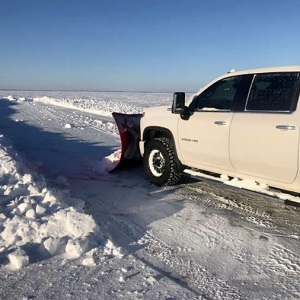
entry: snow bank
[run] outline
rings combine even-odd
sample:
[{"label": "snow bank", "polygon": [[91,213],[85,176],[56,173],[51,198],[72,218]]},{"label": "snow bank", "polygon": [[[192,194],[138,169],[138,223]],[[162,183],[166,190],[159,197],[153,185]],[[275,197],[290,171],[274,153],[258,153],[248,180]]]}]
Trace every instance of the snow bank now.
[{"label": "snow bank", "polygon": [[[9,264],[13,268],[18,269],[33,262],[56,255],[63,255],[63,257],[72,259],[81,257],[84,254],[105,241],[102,233],[99,227],[91,216],[84,214],[83,210],[84,202],[79,199],[74,199],[70,197],[68,190],[49,188],[41,175],[35,174],[31,171],[27,169],[22,161],[2,135],[0,137],[0,207],[0,256],[6,257],[6,262],[1,264]],[[104,249],[112,255],[120,256],[121,251],[108,240],[108,246]],[[62,183],[66,182],[62,178],[58,178],[58,182]],[[83,263],[88,264],[88,260]]]},{"label": "snow bank", "polygon": [[38,102],[50,105],[54,105],[59,107],[73,109],[89,113],[96,115],[105,116],[111,116],[111,113],[115,111],[125,113],[141,113],[143,109],[142,107],[133,104],[129,105],[112,99],[95,99],[61,98],[55,98],[46,96],[38,97],[17,97],[10,95],[2,98],[10,101],[19,102]]},{"label": "snow bank", "polygon": [[[72,92],[62,91],[0,91],[0,97],[12,101],[22,102],[21,99],[27,99],[27,101],[40,102],[48,104],[90,112],[94,114],[110,116],[113,111],[125,113],[141,113],[145,108],[160,105],[169,105],[172,103],[173,93],[153,93],[131,92],[95,92],[81,91],[83,92],[76,91]],[[187,92],[186,98],[192,98],[193,94]]]}]

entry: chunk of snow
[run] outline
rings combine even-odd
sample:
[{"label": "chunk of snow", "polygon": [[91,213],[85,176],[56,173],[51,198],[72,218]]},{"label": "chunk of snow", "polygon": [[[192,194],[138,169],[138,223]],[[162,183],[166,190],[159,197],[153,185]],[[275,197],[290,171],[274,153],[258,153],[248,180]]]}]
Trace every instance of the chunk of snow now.
[{"label": "chunk of snow", "polygon": [[152,276],[148,276],[150,277],[146,278],[147,282],[152,285],[158,281]]},{"label": "chunk of snow", "polygon": [[22,204],[18,205],[18,207],[17,207],[19,211],[21,214],[25,214],[28,210],[32,208],[31,204],[29,203],[20,203]]},{"label": "chunk of snow", "polygon": [[45,213],[46,209],[42,206],[38,204],[36,206],[36,214],[40,215]]},{"label": "chunk of snow", "polygon": [[33,99],[24,97],[20,97],[19,96],[18,101],[22,102],[29,101],[27,102],[33,101],[31,100]]},{"label": "chunk of snow", "polygon": [[61,239],[57,238],[50,237],[45,240],[44,239],[43,245],[46,250],[51,254],[52,254],[56,253],[60,242],[60,240]]},{"label": "chunk of snow", "polygon": [[75,237],[85,236],[91,233],[99,230],[98,226],[92,217],[88,215],[79,212],[73,211],[69,211],[68,213],[67,211],[66,225],[69,232]]},{"label": "chunk of snow", "polygon": [[116,247],[111,240],[108,239],[105,245],[104,254],[109,255],[115,256],[120,258],[124,256],[123,249],[120,247]]},{"label": "chunk of snow", "polygon": [[86,257],[88,258],[84,258],[82,261],[82,265],[89,266],[94,266],[96,265],[95,261],[93,257]]},{"label": "chunk of snow", "polygon": [[67,123],[68,124],[65,124],[64,128],[68,129],[72,128],[71,124]]},{"label": "chunk of snow", "polygon": [[89,243],[89,239],[86,237],[81,237],[74,239],[70,239],[67,244],[65,249],[67,254],[69,254],[71,258],[78,258],[84,253],[87,251]]},{"label": "chunk of snow", "polygon": [[119,164],[121,157],[121,150],[118,150],[104,158],[99,162],[98,162],[94,168],[94,172],[98,173],[99,174],[105,174],[113,170]]},{"label": "chunk of snow", "polygon": [[26,174],[22,176],[22,180],[24,184],[34,183],[33,182],[34,180],[32,175],[30,174]]},{"label": "chunk of snow", "polygon": [[117,247],[112,250],[112,255],[116,256],[117,257],[122,258],[124,256],[124,252],[122,248],[121,247]]},{"label": "chunk of snow", "polygon": [[54,190],[47,190],[47,191],[42,202],[42,203],[51,205],[55,204],[59,202],[59,200],[57,196],[62,196],[60,195],[55,195],[55,194]]},{"label": "chunk of snow", "polygon": [[112,249],[116,248],[115,247],[113,243],[110,239],[108,239],[105,245],[106,248],[111,250]]},{"label": "chunk of snow", "polygon": [[30,209],[26,212],[25,216],[30,219],[35,219],[36,218],[36,214],[34,209],[30,208],[32,209]]},{"label": "chunk of snow", "polygon": [[9,261],[11,262],[16,269],[19,269],[23,267],[23,266],[27,266],[29,263],[29,258],[25,251],[19,248],[13,252],[8,254]]},{"label": "chunk of snow", "polygon": [[11,95],[8,96],[3,99],[6,99],[10,101],[15,101],[18,99],[14,97]]}]

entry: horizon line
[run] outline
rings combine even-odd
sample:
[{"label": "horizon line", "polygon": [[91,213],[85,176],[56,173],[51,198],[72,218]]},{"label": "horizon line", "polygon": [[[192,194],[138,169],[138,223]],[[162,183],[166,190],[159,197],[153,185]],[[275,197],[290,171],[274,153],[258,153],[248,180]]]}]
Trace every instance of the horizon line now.
[{"label": "horizon line", "polygon": [[[78,89],[80,90],[73,89],[75,90],[67,89],[57,89],[59,90],[51,89],[14,89],[4,88],[0,88],[0,91],[25,91],[30,92],[28,91],[39,92],[57,92],[89,92],[114,92],[118,93],[122,92],[131,93],[171,93],[173,94],[174,92],[159,91],[153,92],[155,91],[140,91],[122,90],[88,90]],[[195,93],[193,92],[188,91],[184,93]]]}]

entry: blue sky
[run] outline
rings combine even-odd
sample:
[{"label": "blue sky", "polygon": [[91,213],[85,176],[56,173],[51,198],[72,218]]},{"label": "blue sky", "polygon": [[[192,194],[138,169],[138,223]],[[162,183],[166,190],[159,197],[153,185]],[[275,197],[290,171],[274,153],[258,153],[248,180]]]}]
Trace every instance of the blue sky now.
[{"label": "blue sky", "polygon": [[181,91],[194,92],[214,78],[233,68],[240,70],[267,66],[300,65],[299,0],[254,0],[250,1],[230,0],[68,0],[0,0],[0,89],[59,90],[141,91]]}]

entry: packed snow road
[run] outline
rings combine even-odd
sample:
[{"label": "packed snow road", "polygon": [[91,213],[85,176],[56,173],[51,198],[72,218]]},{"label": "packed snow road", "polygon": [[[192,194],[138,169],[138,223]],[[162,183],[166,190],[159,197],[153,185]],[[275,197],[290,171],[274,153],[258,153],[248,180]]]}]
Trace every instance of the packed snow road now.
[{"label": "packed snow road", "polygon": [[[61,189],[69,189],[72,196],[85,201],[84,212],[94,218],[103,234],[119,247],[114,255],[104,255],[102,247],[92,249],[93,264],[83,263],[82,257],[67,261],[58,255],[39,260],[14,272],[3,267],[0,273],[0,299],[128,299],[300,299],[299,277],[300,273],[300,211],[298,207],[288,206],[261,195],[206,181],[201,181],[185,178],[182,183],[174,187],[158,188],[150,184],[144,176],[142,166],[136,165],[107,174],[103,170],[100,160],[119,149],[119,139],[109,111],[118,109],[122,112],[135,113],[141,111],[144,102],[156,105],[170,95],[152,94],[119,94],[83,95],[79,100],[73,95],[64,98],[56,95],[56,99],[38,97],[27,99],[20,96],[35,97],[25,93],[0,101],[0,122],[1,134],[10,139],[14,148],[32,169],[45,176],[49,184]],[[66,183],[58,179],[60,175],[66,178]],[[117,101],[111,100],[114,95]]]}]

